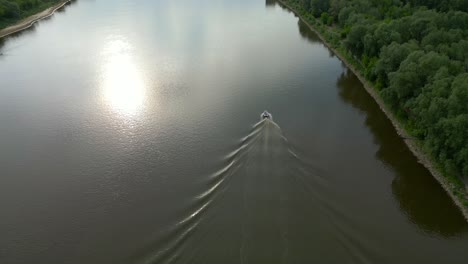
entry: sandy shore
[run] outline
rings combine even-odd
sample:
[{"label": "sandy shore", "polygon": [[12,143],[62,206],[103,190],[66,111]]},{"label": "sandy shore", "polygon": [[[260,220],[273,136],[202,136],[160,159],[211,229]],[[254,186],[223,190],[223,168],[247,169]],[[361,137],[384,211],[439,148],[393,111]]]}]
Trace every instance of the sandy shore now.
[{"label": "sandy shore", "polygon": [[60,2],[53,6],[41,12],[26,18],[20,21],[16,24],[8,27],[4,29],[0,30],[0,38],[2,38],[15,33],[21,31],[30,27],[35,23],[40,20],[50,16],[57,10],[61,8],[66,4],[70,2],[72,0],[66,0]]},{"label": "sandy shore", "polygon": [[454,202],[460,209],[468,223],[468,207],[464,206],[457,196],[452,193],[453,188],[451,184],[432,163],[430,158],[423,152],[409,134],[404,130],[391,111],[387,107],[372,85],[372,84],[367,81],[355,67],[351,64],[336,50],[329,44],[316,28],[311,25],[296,12],[292,7],[280,0],[277,1],[290,10],[306,24],[311,30],[315,32],[325,45],[356,75],[363,85],[366,91],[370,94],[393,125],[397,133],[401,136],[405,143],[418,160],[418,162],[424,165],[441,185]]}]

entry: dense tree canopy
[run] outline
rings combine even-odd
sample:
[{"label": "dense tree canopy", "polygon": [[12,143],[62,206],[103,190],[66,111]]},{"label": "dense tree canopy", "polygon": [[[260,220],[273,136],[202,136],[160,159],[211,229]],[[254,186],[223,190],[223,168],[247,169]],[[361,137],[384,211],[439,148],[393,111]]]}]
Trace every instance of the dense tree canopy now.
[{"label": "dense tree canopy", "polygon": [[324,25],[329,26],[326,34],[331,35],[334,31],[341,41],[332,41],[333,45],[344,48],[360,65],[366,77],[373,82],[385,101],[408,127],[411,133],[423,142],[425,147],[448,173],[468,177],[468,0],[288,0],[283,0],[299,9],[306,17],[313,16]]},{"label": "dense tree canopy", "polygon": [[0,28],[1,28],[16,21],[32,14],[48,7],[60,1],[61,0],[0,0]]}]

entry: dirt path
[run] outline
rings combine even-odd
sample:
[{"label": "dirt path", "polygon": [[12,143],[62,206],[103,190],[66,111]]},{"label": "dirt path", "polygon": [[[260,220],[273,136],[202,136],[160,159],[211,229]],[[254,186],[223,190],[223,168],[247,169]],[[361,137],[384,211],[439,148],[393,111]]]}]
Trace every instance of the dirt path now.
[{"label": "dirt path", "polygon": [[0,38],[2,38],[15,33],[21,31],[30,27],[35,23],[40,20],[50,16],[54,14],[54,12],[61,8],[65,5],[71,1],[72,0],[66,0],[60,2],[53,6],[41,12],[26,18],[20,21],[16,24],[8,27],[4,29],[0,30]]}]

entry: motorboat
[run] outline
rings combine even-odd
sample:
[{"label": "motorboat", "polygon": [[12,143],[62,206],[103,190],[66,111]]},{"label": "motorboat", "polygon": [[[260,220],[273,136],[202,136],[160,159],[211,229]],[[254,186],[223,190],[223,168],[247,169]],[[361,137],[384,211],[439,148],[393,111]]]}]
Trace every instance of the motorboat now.
[{"label": "motorboat", "polygon": [[264,119],[272,119],[272,115],[267,111],[266,110],[261,114],[261,118]]}]

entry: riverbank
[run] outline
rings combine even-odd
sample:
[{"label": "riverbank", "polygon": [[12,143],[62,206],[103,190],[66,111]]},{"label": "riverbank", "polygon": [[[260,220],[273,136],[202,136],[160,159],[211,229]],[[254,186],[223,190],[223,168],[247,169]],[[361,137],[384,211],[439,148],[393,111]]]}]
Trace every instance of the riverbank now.
[{"label": "riverbank", "polygon": [[[440,184],[451,198],[455,204],[460,209],[466,220],[468,223],[468,205],[466,205],[468,194],[466,188],[462,189],[454,183],[437,168],[435,164],[431,159],[429,155],[424,152],[419,145],[419,142],[416,140],[406,131],[390,109],[386,105],[374,87],[353,64],[348,61],[343,54],[342,54],[328,42],[318,29],[301,16],[301,14],[288,4],[281,0],[277,0],[280,4],[292,12],[311,29],[332,52],[356,75],[363,85],[366,91],[368,92],[391,122],[399,136],[401,137],[410,150],[416,157],[420,163],[426,167],[433,176]],[[465,199],[458,197],[456,193],[466,198]]]},{"label": "riverbank", "polygon": [[0,30],[0,38],[3,38],[10,35],[21,31],[31,27],[35,23],[40,20],[48,17],[52,15],[58,10],[70,2],[72,1],[70,0],[64,0],[38,13],[28,17],[20,21],[14,25],[8,27]]}]

